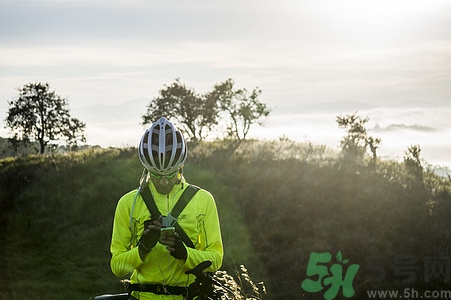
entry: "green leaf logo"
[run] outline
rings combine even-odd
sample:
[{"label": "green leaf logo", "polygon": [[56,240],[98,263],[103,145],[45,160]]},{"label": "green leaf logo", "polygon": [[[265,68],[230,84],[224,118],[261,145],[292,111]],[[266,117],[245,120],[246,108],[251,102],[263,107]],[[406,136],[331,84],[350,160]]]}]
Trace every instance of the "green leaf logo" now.
[{"label": "green leaf logo", "polygon": [[343,261],[342,260],[342,256],[341,251],[338,251],[337,256],[336,257],[339,262]]},{"label": "green leaf logo", "polygon": [[347,259],[343,260],[343,258],[341,252],[342,251],[338,251],[337,255],[336,257],[338,261],[344,264],[346,264],[350,261]]}]

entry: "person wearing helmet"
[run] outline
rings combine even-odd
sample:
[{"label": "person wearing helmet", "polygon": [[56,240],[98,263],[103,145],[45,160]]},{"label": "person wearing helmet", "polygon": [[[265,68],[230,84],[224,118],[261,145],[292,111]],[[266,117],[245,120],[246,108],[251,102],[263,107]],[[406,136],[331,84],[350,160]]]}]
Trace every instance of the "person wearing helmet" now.
[{"label": "person wearing helmet", "polygon": [[[115,213],[110,251],[112,255],[110,263],[112,272],[119,277],[124,277],[131,272],[130,281],[132,288],[131,299],[183,299],[187,294],[187,287],[194,281],[195,277],[184,273],[204,261],[212,261],[212,266],[205,271],[214,272],[221,267],[223,256],[223,247],[217,210],[214,198],[208,191],[198,188],[176,219],[171,216],[172,211],[181,196],[189,186],[183,175],[183,168],[187,155],[187,146],[182,134],[171,122],[164,118],[160,118],[145,131],[140,141],[138,151],[139,158],[144,168],[140,188],[124,195],[118,202]],[[142,194],[147,187],[161,216],[152,216]],[[161,236],[161,230],[169,224],[179,226],[185,235],[185,239],[181,239],[182,232],[167,236]]]}]

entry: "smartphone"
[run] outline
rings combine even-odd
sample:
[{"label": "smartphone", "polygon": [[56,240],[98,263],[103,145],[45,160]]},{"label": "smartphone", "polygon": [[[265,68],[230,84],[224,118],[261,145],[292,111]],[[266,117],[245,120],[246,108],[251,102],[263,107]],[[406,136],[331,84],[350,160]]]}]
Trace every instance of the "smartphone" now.
[{"label": "smartphone", "polygon": [[170,236],[175,236],[175,228],[173,227],[162,227],[160,230],[160,238]]}]

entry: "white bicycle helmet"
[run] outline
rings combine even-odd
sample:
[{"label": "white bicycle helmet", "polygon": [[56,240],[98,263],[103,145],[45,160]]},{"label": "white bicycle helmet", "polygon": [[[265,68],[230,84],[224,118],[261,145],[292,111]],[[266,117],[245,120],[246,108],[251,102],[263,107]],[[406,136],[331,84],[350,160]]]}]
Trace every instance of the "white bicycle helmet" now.
[{"label": "white bicycle helmet", "polygon": [[175,173],[185,162],[187,155],[187,149],[185,140],[179,130],[170,122],[166,118],[162,117],[149,127],[142,136],[138,149],[139,158],[144,167],[150,172],[161,175],[167,175]]}]

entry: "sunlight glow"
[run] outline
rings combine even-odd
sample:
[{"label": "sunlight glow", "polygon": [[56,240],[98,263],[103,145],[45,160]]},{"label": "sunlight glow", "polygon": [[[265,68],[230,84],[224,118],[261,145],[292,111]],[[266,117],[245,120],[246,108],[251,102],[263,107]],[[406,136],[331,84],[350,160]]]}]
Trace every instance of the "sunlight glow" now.
[{"label": "sunlight glow", "polygon": [[428,26],[428,24],[421,23],[425,16],[440,14],[441,10],[445,4],[449,7],[450,3],[444,0],[429,1],[413,0],[403,0],[393,1],[385,0],[375,1],[371,0],[367,1],[355,0],[331,1],[320,0],[307,2],[302,1],[298,4],[299,10],[306,10],[314,16],[327,29],[328,37],[336,42],[350,42],[393,43],[415,34],[416,31],[421,31],[421,26]]}]

